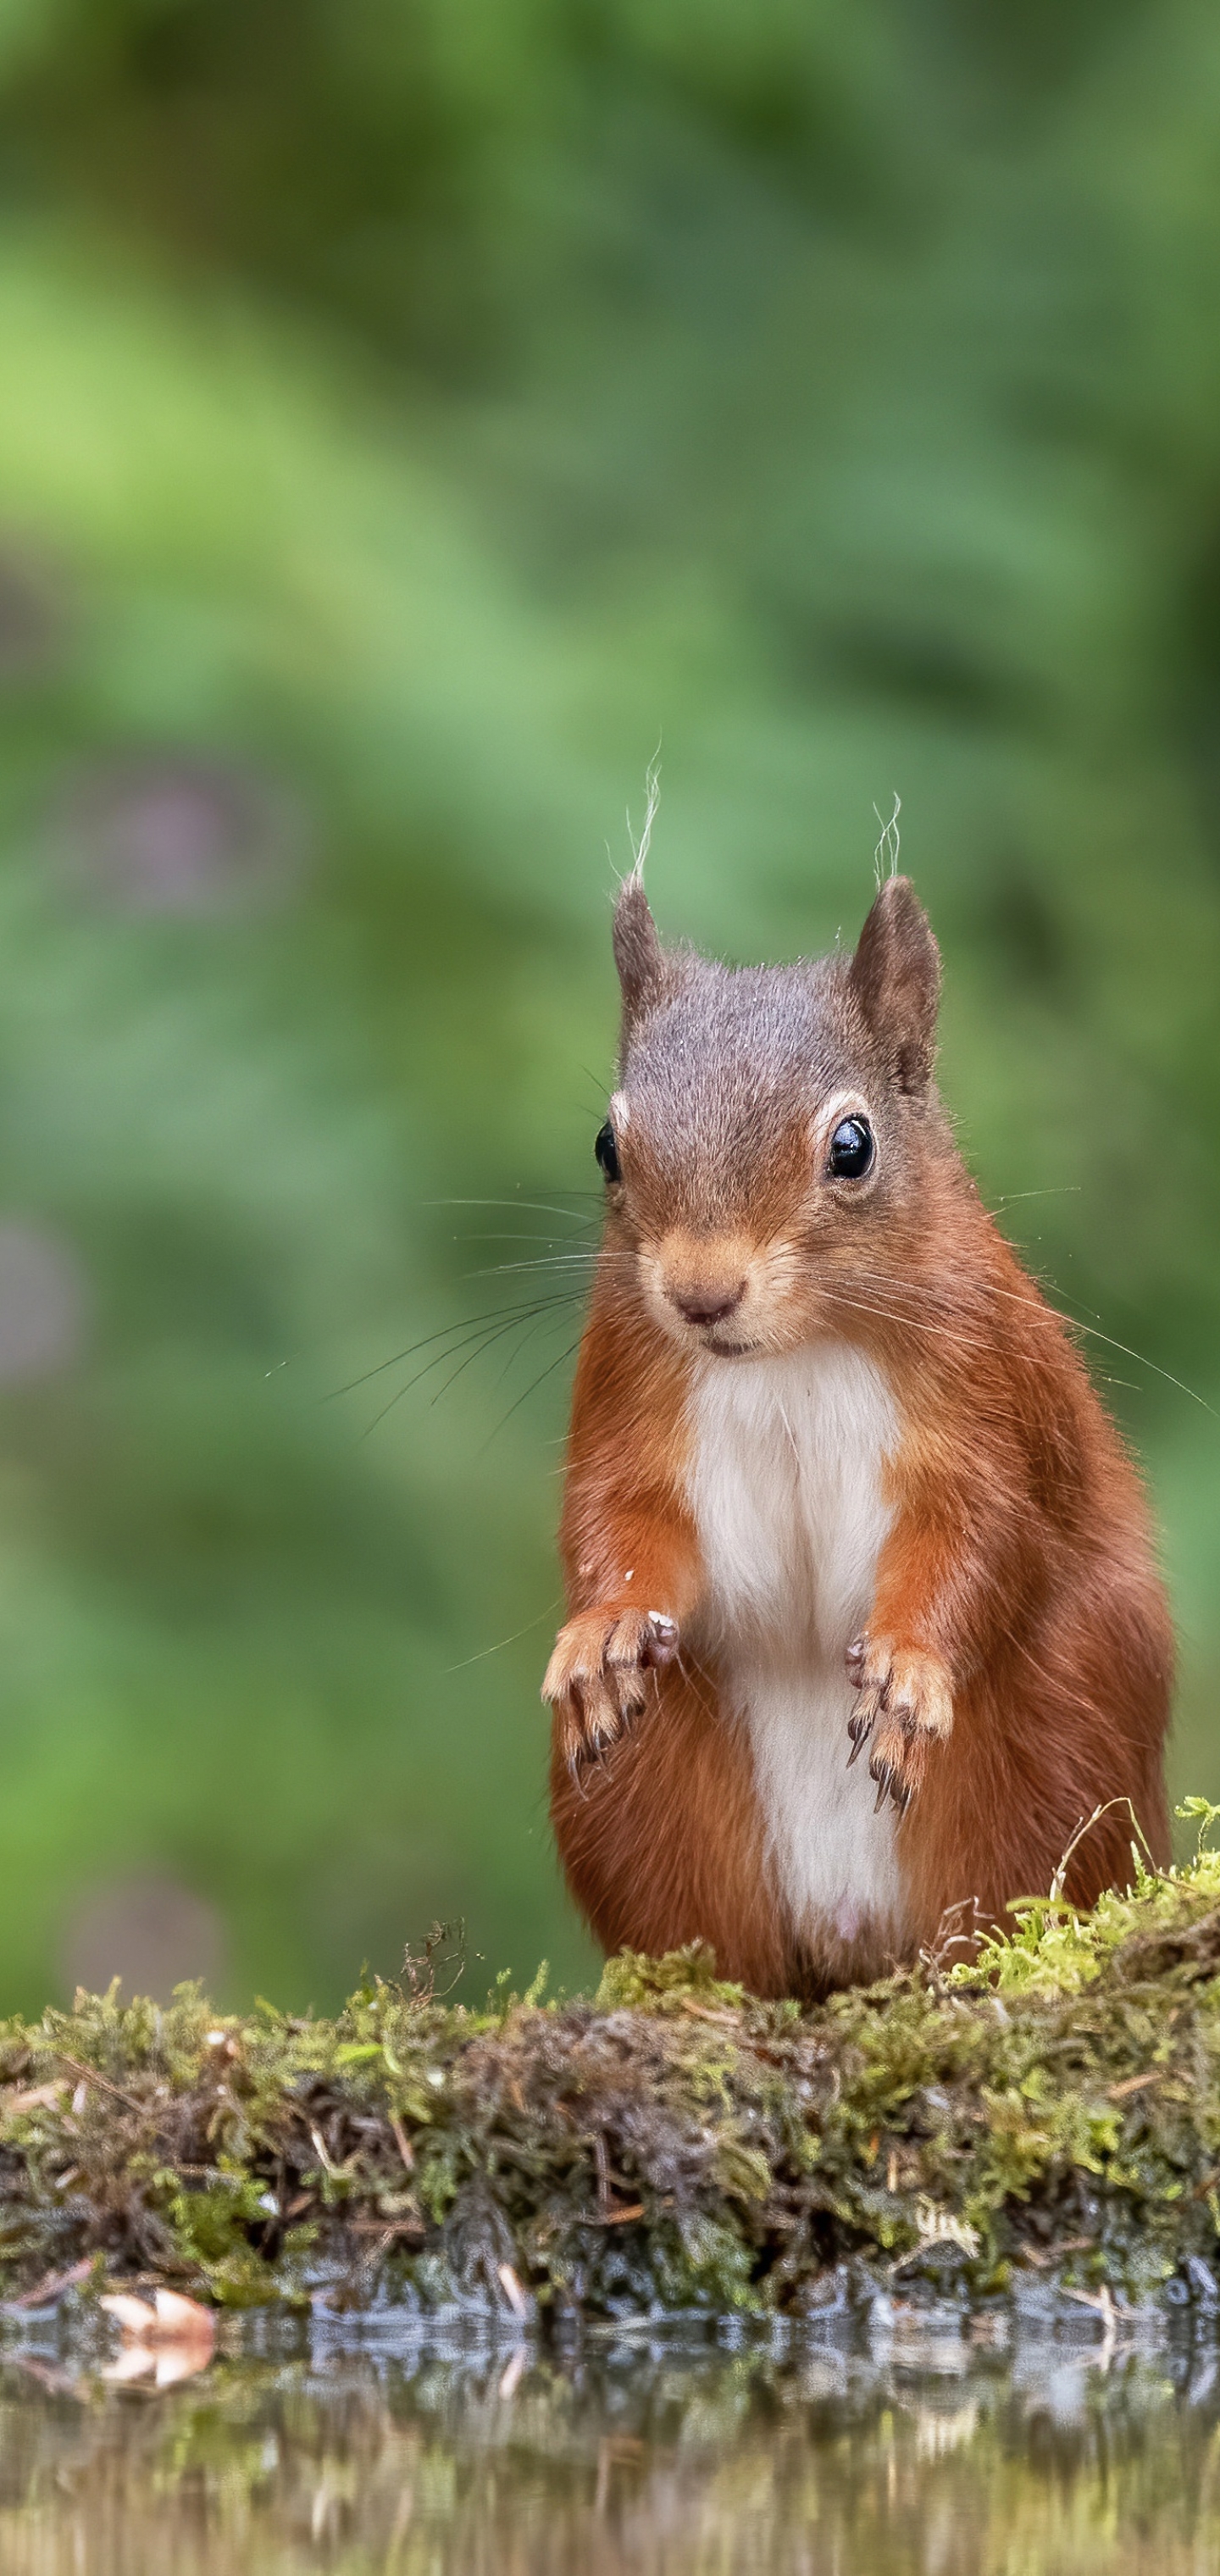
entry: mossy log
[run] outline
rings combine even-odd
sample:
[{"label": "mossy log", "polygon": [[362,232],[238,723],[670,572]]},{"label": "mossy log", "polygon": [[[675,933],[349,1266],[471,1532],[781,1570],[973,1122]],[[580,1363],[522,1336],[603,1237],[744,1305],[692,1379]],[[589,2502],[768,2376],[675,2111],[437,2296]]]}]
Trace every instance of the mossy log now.
[{"label": "mossy log", "polygon": [[717,1979],[707,1953],[612,1960],[593,2000],[499,1995],[482,2011],[367,1980],[335,2021],[288,2017],[263,2004],[251,2017],[220,2016],[190,1987],[166,2007],[79,1995],[74,2009],[0,2027],[0,2275],[8,2311],[143,2280],[230,2305],[315,2301],[471,2312],[515,2327],[550,2316],[735,2310],[807,2314],[869,2285],[982,2302],[1036,2281],[1109,2301],[1194,2296],[1214,2305],[1220,2255],[1220,1859],[1207,1849],[1181,1871],[1147,1874],[1084,1916],[1056,1897],[1022,1906],[1013,1933],[966,1967],[936,1961],[813,2010],[756,2001]]}]

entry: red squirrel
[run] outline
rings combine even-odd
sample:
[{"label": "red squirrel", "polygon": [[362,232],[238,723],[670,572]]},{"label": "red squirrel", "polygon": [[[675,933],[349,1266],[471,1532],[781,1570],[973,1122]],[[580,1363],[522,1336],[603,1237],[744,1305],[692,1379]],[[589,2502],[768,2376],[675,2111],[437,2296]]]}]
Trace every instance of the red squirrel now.
[{"label": "red squirrel", "polygon": [[619,892],[612,936],[623,1001],[618,1084],[596,1142],[607,1215],[576,1375],[561,1530],[569,1609],[542,1686],[553,1708],[552,1819],[568,1886],[602,1945],[660,1953],[699,1938],[713,1946],[721,1973],[760,1994],[806,1998],[885,1973],[958,1927],[1002,1924],[1010,1901],[1046,1890],[1083,1821],[1103,1810],[1069,1856],[1064,1892],[1081,1905],[1130,1876],[1133,1816],[1156,1863],[1170,1854],[1162,1768],[1173,1644],[1139,1479],[1064,1327],[997,1229],[962,1161],[933,1080],[941,959],[927,918],[905,876],[882,883],[853,956],[740,970],[661,944],[637,870]]}]

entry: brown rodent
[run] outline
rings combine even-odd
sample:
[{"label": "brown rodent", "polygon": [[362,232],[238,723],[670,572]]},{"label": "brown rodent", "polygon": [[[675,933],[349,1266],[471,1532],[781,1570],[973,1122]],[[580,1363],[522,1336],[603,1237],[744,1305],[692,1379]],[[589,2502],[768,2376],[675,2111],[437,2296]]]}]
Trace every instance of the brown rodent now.
[{"label": "brown rodent", "polygon": [[1079,1903],[1130,1877],[1134,1817],[1157,1863],[1169,1855],[1162,1763],[1172,1672],[1172,1637],[1139,1481],[1068,1335],[991,1221],[961,1160],[932,1079],[941,961],[928,921],[905,877],[883,883],[853,954],[780,968],[734,970],[660,943],[637,872],[620,892],[613,929],[623,1008],[618,1086],[597,1144],[608,1190],[605,1233],[578,1363],[561,1530],[569,1609],[543,1684],[554,1711],[551,1814],[570,1889],[602,1943],[659,1953],[699,1937],[713,1944],[721,1972],[760,1993],[814,1996],[916,1956],[921,1946],[1003,1920],[1009,1901],[1046,1890],[1081,1823],[1102,1809],[1069,1858],[1065,1894]]}]

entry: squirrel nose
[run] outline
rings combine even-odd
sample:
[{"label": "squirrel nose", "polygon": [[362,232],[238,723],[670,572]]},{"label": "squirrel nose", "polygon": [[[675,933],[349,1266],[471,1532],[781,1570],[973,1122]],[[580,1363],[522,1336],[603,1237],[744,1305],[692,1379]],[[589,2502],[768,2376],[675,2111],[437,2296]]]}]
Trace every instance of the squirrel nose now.
[{"label": "squirrel nose", "polygon": [[699,1325],[719,1322],[732,1314],[741,1303],[747,1282],[742,1278],[732,1287],[701,1285],[697,1283],[671,1284],[667,1290],[672,1303],[688,1322]]}]

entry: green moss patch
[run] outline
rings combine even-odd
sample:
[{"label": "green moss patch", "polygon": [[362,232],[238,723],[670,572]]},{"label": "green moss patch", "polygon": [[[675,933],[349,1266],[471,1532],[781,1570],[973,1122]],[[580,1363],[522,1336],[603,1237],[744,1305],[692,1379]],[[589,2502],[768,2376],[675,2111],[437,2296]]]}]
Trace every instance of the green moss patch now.
[{"label": "green moss patch", "polygon": [[0,2286],[7,2301],[49,2299],[73,2272],[78,2293],[118,2280],[156,2281],[227,2304],[386,2301],[495,2314],[814,2310],[855,2281],[996,2297],[1023,2279],[1133,2298],[1220,2274],[1220,1860],[1204,1849],[1181,1871],[1147,1873],[1084,1916],[1055,1896],[1019,1908],[1015,1931],[966,1968],[935,1962],[812,2010],[755,2000],[717,1978],[707,1952],[612,1959],[591,2001],[497,1996],[481,2011],[367,1980],[335,2021],[288,2017],[263,2004],[251,2017],[219,2017],[193,1987],[167,2007],[79,1995],[74,2010],[0,2025]]}]

